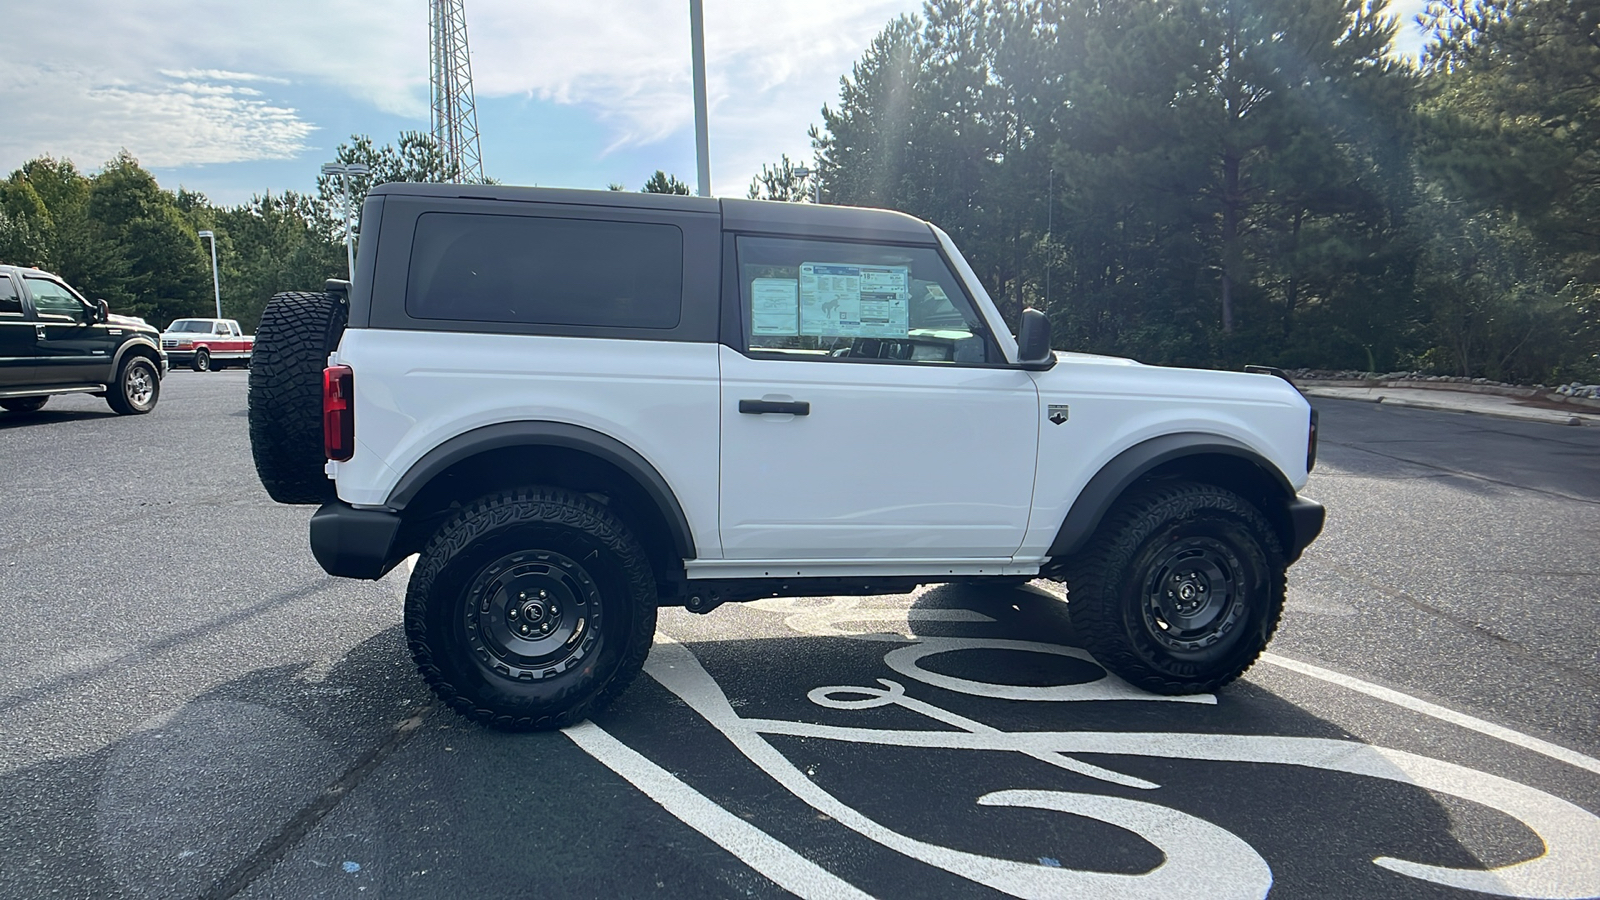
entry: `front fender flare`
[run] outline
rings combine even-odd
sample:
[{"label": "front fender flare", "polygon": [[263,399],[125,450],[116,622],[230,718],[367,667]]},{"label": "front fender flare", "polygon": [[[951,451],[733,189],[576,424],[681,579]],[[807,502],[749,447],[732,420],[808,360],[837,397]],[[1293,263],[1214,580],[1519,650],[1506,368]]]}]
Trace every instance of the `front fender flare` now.
[{"label": "front fender flare", "polygon": [[1297,493],[1279,468],[1253,449],[1239,441],[1219,435],[1195,432],[1163,435],[1129,447],[1107,462],[1088,482],[1073,503],[1048,551],[1050,557],[1070,556],[1082,549],[1112,506],[1132,484],[1160,466],[1190,456],[1219,454],[1244,459],[1270,475],[1280,489],[1285,504],[1294,499]]},{"label": "front fender flare", "polygon": [[115,379],[127,354],[135,347],[141,347],[149,350],[156,360],[158,368],[163,368],[158,376],[166,374],[161,362],[164,356],[159,344],[154,340],[140,334],[129,338],[118,348],[111,361],[110,378]]}]

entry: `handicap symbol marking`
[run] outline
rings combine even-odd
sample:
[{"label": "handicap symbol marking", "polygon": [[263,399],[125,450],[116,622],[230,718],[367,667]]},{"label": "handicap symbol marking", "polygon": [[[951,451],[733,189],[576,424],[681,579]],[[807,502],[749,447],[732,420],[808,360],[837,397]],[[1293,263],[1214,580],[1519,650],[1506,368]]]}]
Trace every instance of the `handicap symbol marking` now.
[{"label": "handicap symbol marking", "polygon": [[[903,682],[883,676],[870,685],[821,685],[804,694],[818,708],[849,712],[895,706],[929,719],[932,729],[866,727],[741,716],[689,646],[659,631],[644,671],[720,732],[730,745],[795,798],[871,842],[961,878],[1018,898],[1262,898],[1274,884],[1270,865],[1248,842],[1219,825],[1159,803],[1162,785],[1080,759],[1084,755],[1277,765],[1341,773],[1409,785],[1499,811],[1529,829],[1545,846],[1542,855],[1481,870],[1437,865],[1385,855],[1371,859],[1373,866],[1419,881],[1502,897],[1578,900],[1600,895],[1600,817],[1564,799],[1509,779],[1439,759],[1351,740],[1290,736],[1159,732],[1005,731],[908,694]],[[1100,821],[1133,833],[1157,848],[1165,860],[1145,873],[1129,874],[1073,869],[1054,861],[1025,862],[949,848],[897,832],[837,798],[788,759],[769,739],[773,736],[801,737],[868,746],[1016,753],[1105,783],[1140,790],[1140,799],[1034,788],[991,791],[975,798],[976,805],[1053,811]],[[1028,641],[855,632],[845,626],[866,624],[909,631],[910,621],[978,622],[994,620],[970,610],[904,610],[863,606],[860,598],[832,598],[831,602],[768,600],[748,605],[782,615],[793,630],[895,644],[882,658],[888,674],[957,694],[1024,702],[1089,702],[1107,700],[1216,704],[1215,696],[1167,697],[1144,693],[1109,674],[1090,683],[1046,686],[996,684],[944,675],[921,666],[928,657],[964,649],[1041,653],[1092,661],[1080,648]],[[866,897],[864,892],[719,805],[591,722],[565,731],[575,743],[685,822],[782,887],[801,897]],[[1600,761],[1565,750],[1571,756],[1600,771]]]}]

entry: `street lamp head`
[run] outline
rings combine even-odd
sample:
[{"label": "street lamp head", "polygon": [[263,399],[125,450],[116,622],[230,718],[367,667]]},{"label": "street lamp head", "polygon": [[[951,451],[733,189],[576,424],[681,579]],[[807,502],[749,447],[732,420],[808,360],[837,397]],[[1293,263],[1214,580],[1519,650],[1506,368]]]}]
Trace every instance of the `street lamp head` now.
[{"label": "street lamp head", "polygon": [[214,232],[210,230],[200,230],[198,233],[198,237],[205,239],[214,239],[215,237]]},{"label": "street lamp head", "polygon": [[345,169],[346,175],[366,175],[370,171],[368,165],[357,163],[346,165]]},{"label": "street lamp head", "polygon": [[345,174],[347,167],[342,164],[334,162],[321,164],[321,174],[328,175]]}]

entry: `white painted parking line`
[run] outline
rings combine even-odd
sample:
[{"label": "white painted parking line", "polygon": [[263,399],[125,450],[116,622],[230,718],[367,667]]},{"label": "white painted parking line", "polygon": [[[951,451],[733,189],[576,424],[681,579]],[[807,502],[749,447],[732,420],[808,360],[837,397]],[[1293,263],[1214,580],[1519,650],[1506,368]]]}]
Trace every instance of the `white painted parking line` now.
[{"label": "white painted parking line", "polygon": [[664,809],[784,889],[804,899],[829,900],[833,898],[863,898],[871,900],[870,896],[800,855],[786,845],[728,811],[592,723],[586,722],[566,728],[563,733],[590,755],[654,800]]},{"label": "white painted parking line", "polygon": [[1430,717],[1481,733],[1600,775],[1600,761],[1584,754],[1448,708],[1379,685],[1316,666],[1270,653],[1262,653],[1261,661],[1346,688]]}]

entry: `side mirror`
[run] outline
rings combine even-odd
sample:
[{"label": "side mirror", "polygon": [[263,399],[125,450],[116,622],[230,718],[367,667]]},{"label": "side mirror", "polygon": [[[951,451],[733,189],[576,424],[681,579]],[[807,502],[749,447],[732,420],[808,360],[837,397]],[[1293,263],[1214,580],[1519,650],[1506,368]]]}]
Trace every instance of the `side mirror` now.
[{"label": "side mirror", "polygon": [[1019,350],[1019,362],[1023,368],[1033,371],[1049,370],[1057,362],[1050,346],[1051,323],[1047,315],[1037,309],[1027,308],[1022,311],[1018,338]]},{"label": "side mirror", "polygon": [[109,306],[106,300],[102,299],[95,300],[95,323],[101,323],[108,322],[110,314]]}]

